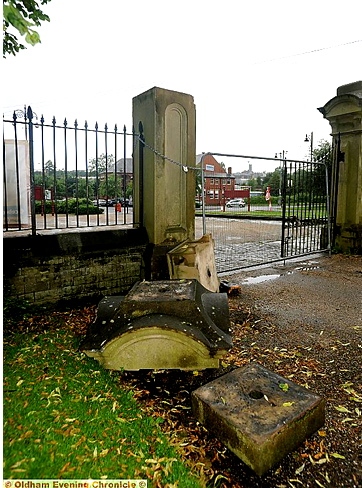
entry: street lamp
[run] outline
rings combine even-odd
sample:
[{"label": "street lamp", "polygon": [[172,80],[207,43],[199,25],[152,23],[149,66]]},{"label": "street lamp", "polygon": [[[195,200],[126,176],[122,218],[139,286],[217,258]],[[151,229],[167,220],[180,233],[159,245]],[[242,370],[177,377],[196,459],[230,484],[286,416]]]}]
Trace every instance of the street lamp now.
[{"label": "street lamp", "polygon": [[312,131],[310,135],[306,134],[304,142],[310,142],[310,160],[312,163],[313,159],[313,133]]},{"label": "street lamp", "polygon": [[[14,110],[14,114],[15,114],[17,118],[23,118],[25,123],[25,136],[26,140],[28,140],[27,121],[28,120],[27,115],[27,107],[25,104],[23,109],[18,109]],[[36,113],[34,112],[33,111],[33,115],[36,119],[38,122],[38,117]]]},{"label": "street lamp", "polygon": [[288,151],[283,150],[283,152],[281,153],[279,153],[279,158],[278,157],[278,153],[275,153],[275,159],[279,159],[279,193],[278,203],[280,206],[281,202],[281,198],[282,178],[282,160],[286,160],[286,156],[288,152]]}]

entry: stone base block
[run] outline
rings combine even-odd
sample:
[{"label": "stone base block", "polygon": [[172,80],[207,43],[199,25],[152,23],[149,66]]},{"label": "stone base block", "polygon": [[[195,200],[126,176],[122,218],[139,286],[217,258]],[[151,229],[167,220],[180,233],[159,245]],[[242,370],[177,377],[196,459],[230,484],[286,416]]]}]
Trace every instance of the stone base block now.
[{"label": "stone base block", "polygon": [[104,298],[99,304],[96,320],[89,327],[85,338],[79,349],[99,361],[105,368],[119,370],[162,369],[202,370],[208,368],[218,368],[220,360],[232,346],[227,295],[223,293],[211,293],[196,280],[170,280],[136,283],[126,296]]},{"label": "stone base block", "polygon": [[256,473],[261,476],[325,423],[325,402],[321,397],[271,371],[256,363],[252,363],[244,367],[231,372],[199,388],[192,393],[192,406],[194,415],[206,428],[212,432],[235,454]]}]

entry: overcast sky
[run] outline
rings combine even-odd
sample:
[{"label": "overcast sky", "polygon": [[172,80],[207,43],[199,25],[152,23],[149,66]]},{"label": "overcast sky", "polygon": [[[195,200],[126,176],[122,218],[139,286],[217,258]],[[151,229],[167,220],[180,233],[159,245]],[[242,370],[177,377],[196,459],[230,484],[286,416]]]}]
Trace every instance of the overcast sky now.
[{"label": "overcast sky", "polygon": [[[308,143],[304,142],[305,135],[313,132],[315,145],[322,139],[329,139],[330,126],[317,109],[334,97],[339,86],[362,79],[362,0],[346,0],[342,3],[328,0],[274,0],[245,1],[237,0],[146,0],[128,1],[53,0],[42,8],[52,19],[37,29],[43,42],[3,61],[3,112],[8,118],[14,110],[29,104],[38,115],[44,114],[46,123],[50,123],[53,115],[59,120],[75,120],[122,126],[132,127],[132,98],[154,86],[187,93],[194,97],[197,116],[197,153],[212,152],[274,157],[275,153],[287,151],[290,158],[301,159],[308,153]],[[234,172],[247,169],[247,160],[232,162]],[[262,167],[253,166],[255,170],[274,170],[274,162],[265,162]]]}]

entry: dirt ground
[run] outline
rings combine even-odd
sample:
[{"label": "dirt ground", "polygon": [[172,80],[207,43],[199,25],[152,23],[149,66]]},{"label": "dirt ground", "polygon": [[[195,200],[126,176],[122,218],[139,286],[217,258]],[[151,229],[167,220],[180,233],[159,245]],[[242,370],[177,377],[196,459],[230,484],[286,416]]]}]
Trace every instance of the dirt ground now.
[{"label": "dirt ground", "polygon": [[[334,255],[313,257],[301,261],[256,268],[228,276],[220,276],[221,280],[237,284],[240,293],[229,297],[230,319],[234,346],[223,359],[219,369],[200,371],[163,370],[159,371],[119,372],[118,380],[120,387],[132,390],[145,414],[159,417],[161,426],[190,468],[207,488],[362,488],[362,257]],[[325,425],[260,478],[196,420],[192,413],[191,392],[215,378],[254,361],[321,396],[326,400]],[[71,319],[73,332],[81,338],[95,315],[96,305],[64,313],[64,321]],[[39,327],[35,319],[31,327]]]},{"label": "dirt ground", "polygon": [[[229,280],[241,284],[241,296],[231,300],[231,315],[234,321],[234,331],[238,322],[245,322],[245,309],[253,318],[248,322],[254,333],[241,334],[235,333],[243,350],[252,351],[254,358],[270,369],[306,386],[326,399],[326,423],[324,428],[312,438],[312,443],[320,443],[319,455],[303,457],[299,467],[305,466],[299,473],[297,463],[293,478],[302,482],[303,486],[362,487],[362,257],[335,255],[331,257],[324,256],[252,271],[230,276]],[[270,474],[261,486],[300,486],[300,483],[289,478],[279,482]],[[297,453],[289,459],[298,457]]]},{"label": "dirt ground", "polygon": [[[119,378],[123,386],[131,387],[147,412],[163,418],[163,427],[183,452],[186,461],[197,471],[208,487],[241,488],[287,488],[294,487],[355,488],[362,486],[362,257],[334,255],[318,257],[241,272],[220,279],[240,285],[240,295],[229,298],[229,303],[234,345],[222,362],[220,369],[194,373],[172,371],[125,373]],[[190,392],[214,378],[246,364],[255,361],[286,378],[299,384],[324,397],[326,401],[326,421],[322,428],[262,477],[256,475],[193,418],[190,406]]]}]

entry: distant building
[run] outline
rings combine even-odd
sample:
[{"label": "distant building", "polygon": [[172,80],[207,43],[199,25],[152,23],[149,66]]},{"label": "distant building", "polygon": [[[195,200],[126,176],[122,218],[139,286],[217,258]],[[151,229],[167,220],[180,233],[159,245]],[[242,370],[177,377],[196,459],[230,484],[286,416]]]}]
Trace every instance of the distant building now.
[{"label": "distant building", "polygon": [[[120,187],[123,187],[124,176],[126,181],[124,186],[128,187],[127,186],[133,178],[133,158],[120,158],[116,163],[116,165],[110,164],[107,171],[108,176],[117,174],[117,178],[122,182]],[[105,173],[101,173],[100,178],[105,177]]]},{"label": "distant building", "polygon": [[238,172],[234,174],[237,186],[241,186],[246,185],[248,181],[258,178],[258,177],[263,178],[266,176],[266,172],[254,172],[252,168],[252,164],[250,162],[248,170],[245,170],[241,172]]},{"label": "distant building", "polygon": [[[205,205],[212,205],[219,206],[225,204],[225,190],[235,190],[235,178],[232,174],[232,169],[230,166],[227,171],[226,171],[224,166],[216,160],[213,156],[208,154],[203,158],[204,180],[205,186],[204,190],[205,194]],[[201,163],[202,154],[196,156],[196,166],[200,167]],[[202,197],[200,194],[200,200]]]}]

